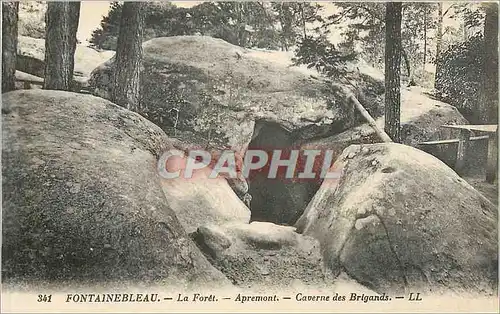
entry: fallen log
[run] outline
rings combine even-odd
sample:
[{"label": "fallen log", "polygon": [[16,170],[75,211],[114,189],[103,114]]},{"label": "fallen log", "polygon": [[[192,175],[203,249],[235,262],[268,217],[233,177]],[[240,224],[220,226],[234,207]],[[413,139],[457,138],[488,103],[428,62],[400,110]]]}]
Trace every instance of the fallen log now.
[{"label": "fallen log", "polygon": [[389,136],[385,131],[378,128],[375,121],[368,112],[362,105],[355,96],[351,93],[348,97],[354,104],[356,108],[361,114],[363,117],[374,130],[376,134],[380,137],[383,142],[393,142],[392,140]]}]

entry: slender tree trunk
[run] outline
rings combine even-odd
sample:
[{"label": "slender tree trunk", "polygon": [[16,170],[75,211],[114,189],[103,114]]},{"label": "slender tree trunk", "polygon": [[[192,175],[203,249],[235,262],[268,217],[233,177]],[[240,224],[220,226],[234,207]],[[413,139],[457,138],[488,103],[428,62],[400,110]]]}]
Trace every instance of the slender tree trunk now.
[{"label": "slender tree trunk", "polygon": [[437,59],[440,55],[442,47],[443,26],[443,6],[442,2],[438,2],[438,18],[437,25],[436,44],[436,57]]},{"label": "slender tree trunk", "polygon": [[435,59],[436,59],[435,63],[436,65],[435,70],[434,87],[435,89],[439,89],[439,87],[436,83],[436,79],[438,71],[440,71],[440,57],[442,46],[442,40],[443,32],[442,28],[443,26],[443,6],[442,2],[438,2],[438,19],[437,23],[436,44],[436,52]]},{"label": "slender tree trunk", "polygon": [[78,27],[80,11],[80,2],[48,2],[46,17],[45,63],[44,89],[63,90],[69,90],[72,88],[74,65],[74,57],[77,41],[76,35]]},{"label": "slender tree trunk", "polygon": [[423,31],[424,48],[423,51],[423,62],[422,73],[425,74],[426,62],[428,61],[426,60],[427,54],[427,8],[425,8],[424,12]]},{"label": "slender tree trunk", "polygon": [[402,6],[402,2],[386,2],[386,8],[385,25],[386,29],[385,58],[385,132],[391,137],[393,141],[399,143],[401,142],[400,125],[400,81],[401,43],[401,32]]},{"label": "slender tree trunk", "polygon": [[244,3],[241,3],[235,2],[235,8],[237,12],[237,26],[238,46],[245,47],[246,43],[245,32],[245,28],[246,24],[244,20],[245,20],[243,14],[243,9]]},{"label": "slender tree trunk", "polygon": [[18,26],[18,20],[19,2],[2,2],[2,93],[10,91],[15,89],[15,78],[16,64],[17,48]]},{"label": "slender tree trunk", "polygon": [[144,20],[144,3],[140,2],[124,2],[122,9],[120,28],[117,44],[113,94],[113,100],[115,103],[133,111],[138,111],[140,108],[140,81],[143,53],[142,44]]},{"label": "slender tree trunk", "polygon": [[408,77],[408,86],[415,86],[416,84],[414,80],[413,74],[411,71],[411,64],[408,57],[406,52],[402,46],[401,47],[401,56],[404,62]]},{"label": "slender tree trunk", "polygon": [[306,25],[305,14],[305,5],[306,4],[302,3],[301,8],[301,18],[302,20],[303,36],[305,40],[307,37]]},{"label": "slender tree trunk", "polygon": [[486,9],[486,13],[484,29],[484,37],[483,74],[481,88],[481,95],[477,110],[479,123],[498,123],[498,3],[483,3]]},{"label": "slender tree trunk", "polygon": [[278,10],[278,19],[280,24],[281,30],[280,34],[281,40],[282,50],[284,51],[288,51],[287,38],[288,31],[287,31],[284,20],[285,18],[284,16],[283,3],[281,3]]}]

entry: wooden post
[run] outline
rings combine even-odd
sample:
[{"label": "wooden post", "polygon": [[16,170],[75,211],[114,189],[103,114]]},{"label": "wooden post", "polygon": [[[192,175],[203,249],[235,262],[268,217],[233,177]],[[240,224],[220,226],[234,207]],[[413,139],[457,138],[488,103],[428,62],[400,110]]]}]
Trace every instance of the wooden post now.
[{"label": "wooden post", "polygon": [[487,163],[486,170],[486,181],[489,183],[494,183],[497,174],[498,166],[497,168],[498,158],[498,126],[497,131],[489,134],[488,145]]},{"label": "wooden post", "polygon": [[460,132],[458,145],[457,152],[457,157],[455,165],[455,170],[459,175],[463,174],[464,166],[465,166],[465,162],[467,147],[469,146],[470,132],[469,130],[465,129],[461,129]]}]

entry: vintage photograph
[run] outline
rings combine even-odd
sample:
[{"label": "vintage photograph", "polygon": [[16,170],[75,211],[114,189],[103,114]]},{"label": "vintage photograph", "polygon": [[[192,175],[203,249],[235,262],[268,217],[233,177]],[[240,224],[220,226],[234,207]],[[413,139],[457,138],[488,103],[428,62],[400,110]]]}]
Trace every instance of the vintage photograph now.
[{"label": "vintage photograph", "polygon": [[498,2],[280,1],[2,1],[2,164],[1,255],[2,312],[90,312],[219,311],[372,312],[499,311],[498,266]]}]

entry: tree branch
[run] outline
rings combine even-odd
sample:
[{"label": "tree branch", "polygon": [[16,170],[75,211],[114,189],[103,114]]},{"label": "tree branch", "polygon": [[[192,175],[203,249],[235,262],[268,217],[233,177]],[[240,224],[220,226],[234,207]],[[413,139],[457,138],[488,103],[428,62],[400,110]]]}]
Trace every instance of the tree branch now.
[{"label": "tree branch", "polygon": [[336,19],[325,24],[325,26],[330,26],[342,20],[354,7],[350,7],[349,9],[343,11]]},{"label": "tree branch", "polygon": [[442,17],[445,17],[451,8],[455,7],[456,5],[457,4],[453,4],[449,6],[442,15]]},{"label": "tree branch", "polygon": [[384,21],[384,19],[375,12],[372,10],[364,6],[361,5],[358,7],[364,10],[368,13],[374,18],[380,21]]}]

